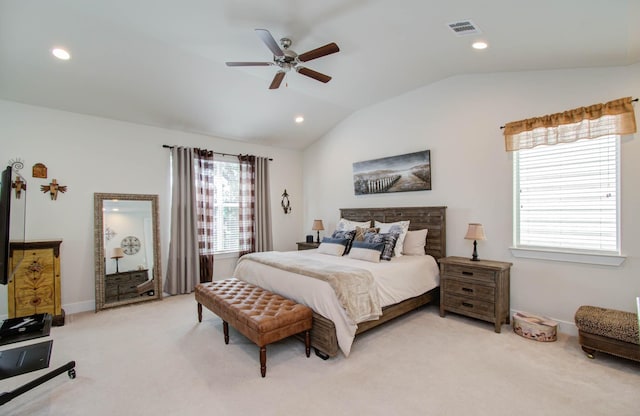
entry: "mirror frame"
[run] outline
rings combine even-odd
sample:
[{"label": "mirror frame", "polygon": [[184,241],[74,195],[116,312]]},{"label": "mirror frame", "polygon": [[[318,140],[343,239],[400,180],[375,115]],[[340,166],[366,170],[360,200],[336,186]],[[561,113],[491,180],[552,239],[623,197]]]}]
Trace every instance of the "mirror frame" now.
[{"label": "mirror frame", "polygon": [[[94,252],[95,274],[95,311],[97,312],[103,309],[138,303],[153,300],[158,300],[162,299],[162,276],[160,264],[160,242],[159,225],[158,202],[158,195],[146,194],[95,193],[94,194]],[[154,295],[150,296],[142,296],[115,302],[105,303],[105,262],[106,256],[104,252],[104,232],[103,201],[113,199],[132,201],[151,201],[153,237],[153,265],[154,275],[152,276],[154,283]]]}]

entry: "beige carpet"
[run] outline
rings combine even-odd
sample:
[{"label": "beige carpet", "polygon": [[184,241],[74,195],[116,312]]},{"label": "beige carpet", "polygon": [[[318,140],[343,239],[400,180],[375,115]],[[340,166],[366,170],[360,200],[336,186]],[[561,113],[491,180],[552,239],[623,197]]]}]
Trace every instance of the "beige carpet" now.
[{"label": "beige carpet", "polygon": [[[68,316],[66,325],[52,329],[54,345],[50,370],[71,360],[77,361],[77,378],[72,380],[63,374],[0,407],[1,415],[355,415],[640,415],[640,364],[604,355],[590,361],[579,348],[576,338],[563,336],[555,343],[541,343],[521,338],[505,325],[501,334],[495,334],[491,324],[449,314],[441,319],[435,307],[426,307],[363,335],[357,339],[349,359],[341,356],[325,361],[315,356],[305,357],[303,344],[296,340],[287,340],[267,347],[267,377],[260,378],[258,348],[232,329],[230,345],[224,345],[221,320],[206,310],[202,323],[198,324],[193,296],[177,296],[160,301],[101,312]],[[0,391],[8,391],[47,372],[43,370],[0,381]]]}]

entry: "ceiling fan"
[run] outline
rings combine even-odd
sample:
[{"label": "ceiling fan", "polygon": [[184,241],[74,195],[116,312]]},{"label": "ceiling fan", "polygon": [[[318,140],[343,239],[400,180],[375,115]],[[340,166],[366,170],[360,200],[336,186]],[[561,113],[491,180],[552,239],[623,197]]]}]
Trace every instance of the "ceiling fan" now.
[{"label": "ceiling fan", "polygon": [[226,65],[231,67],[240,66],[269,66],[274,65],[280,67],[268,89],[278,89],[286,73],[292,69],[299,73],[324,83],[330,81],[331,77],[300,65],[301,62],[305,62],[338,52],[339,48],[336,43],[330,43],[299,55],[289,48],[292,42],[289,38],[284,38],[280,39],[280,47],[268,30],[264,29],[255,29],[258,35],[270,50],[273,54],[273,62],[226,62]]}]

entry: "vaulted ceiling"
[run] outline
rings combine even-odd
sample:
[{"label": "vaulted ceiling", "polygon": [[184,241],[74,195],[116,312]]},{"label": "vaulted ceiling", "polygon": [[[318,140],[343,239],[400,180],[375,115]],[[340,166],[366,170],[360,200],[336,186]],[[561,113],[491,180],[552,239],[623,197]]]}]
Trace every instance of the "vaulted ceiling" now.
[{"label": "vaulted ceiling", "polygon": [[[626,65],[640,62],[640,0],[395,0],[198,0],[180,1],[158,0],[0,0],[0,98],[29,104],[143,124],[268,145],[302,150],[357,110],[451,76],[478,73]],[[278,68],[273,66],[255,67],[227,67],[225,61],[272,61],[273,54],[255,33],[256,28],[268,29],[276,40],[286,36],[293,41],[291,48],[299,54],[334,41],[341,51],[303,64],[333,78],[325,84],[291,70],[278,90],[268,88]],[[448,24],[469,19],[481,33],[458,37]],[[56,46],[67,48],[72,55],[69,61],[56,60],[49,51]],[[470,44],[481,39],[490,45],[484,50],[473,50]],[[295,116],[304,116],[304,123],[294,123]]]}]

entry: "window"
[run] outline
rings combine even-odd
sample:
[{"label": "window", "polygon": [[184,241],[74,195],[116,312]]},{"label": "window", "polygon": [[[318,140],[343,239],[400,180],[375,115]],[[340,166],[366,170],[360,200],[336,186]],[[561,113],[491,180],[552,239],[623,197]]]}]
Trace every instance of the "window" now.
[{"label": "window", "polygon": [[205,247],[209,247],[204,254],[215,254],[239,252],[239,164],[236,157],[227,157],[216,155],[212,162],[202,164],[200,170],[196,176],[199,180],[198,186],[209,188],[199,194],[199,197],[204,199],[198,204],[203,213],[199,215],[201,222],[197,228],[201,229],[206,228],[206,232],[200,232],[202,238],[208,239]]},{"label": "window", "polygon": [[565,251],[582,251],[604,254],[619,254],[618,162],[619,136],[609,135],[600,138],[520,150],[514,154],[514,180],[515,246],[519,248],[538,248]]},{"label": "window", "polygon": [[607,102],[538,117],[506,123],[504,127],[505,150],[514,153],[514,245],[511,249],[513,256],[619,266],[625,259],[620,253],[619,164],[620,137],[636,132],[635,114],[630,96]]},{"label": "window", "polygon": [[214,250],[216,254],[228,252],[239,252],[239,164],[236,157],[231,158],[216,157],[213,167],[214,181]]}]

